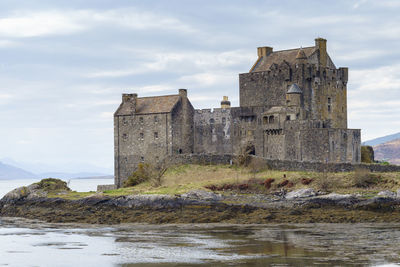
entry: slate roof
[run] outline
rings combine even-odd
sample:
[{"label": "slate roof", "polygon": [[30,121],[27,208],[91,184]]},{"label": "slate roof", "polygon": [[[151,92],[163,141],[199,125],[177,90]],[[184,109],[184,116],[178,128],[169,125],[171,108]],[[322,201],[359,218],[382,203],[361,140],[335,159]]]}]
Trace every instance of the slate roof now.
[{"label": "slate roof", "polygon": [[[172,111],[175,106],[179,101],[181,97],[180,95],[168,95],[164,96],[145,97],[137,98],[137,103],[136,110],[135,114],[143,114],[164,113],[168,113]],[[115,115],[131,115],[130,110],[129,103],[123,102],[117,110]]]},{"label": "slate roof", "polygon": [[292,84],[288,90],[287,93],[290,94],[298,93],[301,94],[303,93],[299,86],[296,84]]},{"label": "slate roof", "polygon": [[273,64],[278,64],[278,65],[285,61],[291,64],[295,63],[296,62],[296,58],[300,52],[301,56],[304,53],[307,59],[310,56],[319,49],[314,46],[313,47],[297,48],[295,49],[285,50],[273,52],[266,56],[262,57],[259,58],[256,63],[250,71],[251,72],[268,71]]}]

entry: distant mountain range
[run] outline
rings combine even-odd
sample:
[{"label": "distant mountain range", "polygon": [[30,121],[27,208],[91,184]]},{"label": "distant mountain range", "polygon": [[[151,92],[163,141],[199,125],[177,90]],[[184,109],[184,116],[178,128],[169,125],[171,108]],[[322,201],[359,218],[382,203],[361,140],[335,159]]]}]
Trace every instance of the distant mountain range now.
[{"label": "distant mountain range", "polygon": [[74,173],[54,172],[34,173],[24,169],[17,167],[13,166],[13,165],[0,162],[0,179],[4,180],[7,179],[25,179],[46,178],[50,178],[48,177],[55,178],[66,179],[96,177],[109,177],[109,174],[93,172],[82,172]]},{"label": "distant mountain range", "polygon": [[374,146],[378,146],[377,145],[392,141],[392,140],[399,139],[400,137],[400,132],[398,133],[397,133],[381,137],[366,141],[361,144],[363,145]]},{"label": "distant mountain range", "polygon": [[1,162],[0,163],[0,179],[21,179],[38,178],[38,175],[34,174],[30,172],[17,167],[15,167],[11,165],[5,164]]},{"label": "distant mountain range", "polygon": [[382,160],[390,162],[391,164],[395,164],[400,165],[400,138],[393,140],[374,146],[375,158],[375,160]]}]

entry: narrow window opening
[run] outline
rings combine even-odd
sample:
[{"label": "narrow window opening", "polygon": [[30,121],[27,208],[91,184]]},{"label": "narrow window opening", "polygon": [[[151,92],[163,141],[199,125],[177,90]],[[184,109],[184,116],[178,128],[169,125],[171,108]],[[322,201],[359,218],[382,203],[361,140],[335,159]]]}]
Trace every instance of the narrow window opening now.
[{"label": "narrow window opening", "polygon": [[158,139],[158,132],[154,132],[154,138],[157,139]]}]

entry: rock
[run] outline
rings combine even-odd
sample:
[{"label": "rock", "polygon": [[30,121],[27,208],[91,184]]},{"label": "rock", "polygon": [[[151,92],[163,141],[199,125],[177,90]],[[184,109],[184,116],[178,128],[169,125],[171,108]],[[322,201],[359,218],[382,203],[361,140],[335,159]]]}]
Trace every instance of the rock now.
[{"label": "rock", "polygon": [[28,187],[23,186],[15,189],[6,194],[1,200],[7,202],[17,200],[26,197],[31,193]]},{"label": "rock", "polygon": [[355,198],[357,197],[356,195],[348,194],[343,194],[332,193],[318,197],[320,198],[332,200],[342,200],[351,198]]},{"label": "rock", "polygon": [[203,190],[193,190],[191,191],[187,192],[189,193],[182,194],[182,198],[194,199],[199,200],[218,201],[222,199],[222,198],[221,194],[217,194]]},{"label": "rock", "polygon": [[40,182],[31,184],[32,185],[20,187],[13,190],[6,194],[2,199],[2,201],[7,202],[12,202],[23,198],[30,199],[38,198],[42,197],[46,197],[49,192],[58,192],[58,193],[71,190],[67,186],[66,182],[59,179],[48,178],[46,179],[42,179]]},{"label": "rock", "polygon": [[382,191],[377,194],[378,197],[389,198],[396,198],[397,196],[398,195],[394,192],[387,190],[383,191]]},{"label": "rock", "polygon": [[400,198],[400,189],[398,189],[397,192],[397,198]]},{"label": "rock", "polygon": [[304,198],[308,197],[312,197],[316,195],[316,192],[311,188],[304,188],[306,189],[301,189],[293,191],[290,192],[286,194],[285,198],[288,199]]}]

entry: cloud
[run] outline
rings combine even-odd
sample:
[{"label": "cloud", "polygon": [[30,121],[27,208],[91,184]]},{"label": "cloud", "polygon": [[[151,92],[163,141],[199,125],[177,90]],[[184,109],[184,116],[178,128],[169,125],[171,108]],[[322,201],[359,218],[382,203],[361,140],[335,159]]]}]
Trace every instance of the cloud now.
[{"label": "cloud", "polygon": [[0,19],[0,36],[21,38],[28,37],[34,37],[48,35],[53,35],[68,34],[80,31],[86,28],[83,24],[81,24],[76,20],[70,14],[57,11],[52,11],[50,12],[26,13],[12,15],[13,16]]},{"label": "cloud", "polygon": [[252,64],[256,54],[251,54],[246,51],[238,50],[234,50],[221,52],[205,51],[188,51],[188,50],[177,52],[161,52],[149,49],[145,51],[141,50],[135,50],[122,48],[120,47],[122,54],[125,50],[132,55],[137,55],[141,57],[139,61],[131,64],[136,64],[136,66],[125,68],[121,68],[101,70],[95,70],[82,75],[88,78],[116,78],[165,71],[179,73],[183,73],[188,72],[192,73],[198,70],[205,71],[215,70],[217,71],[222,69],[241,66],[245,64],[250,65]]},{"label": "cloud", "polygon": [[107,11],[85,10],[53,10],[37,12],[16,12],[9,16],[0,19],[0,36],[7,37],[21,38],[54,35],[62,35],[71,34],[98,27],[123,27],[135,30],[168,30],[183,33],[194,33],[195,31],[192,27],[173,17],[170,17],[132,8],[125,9],[116,9]]}]

